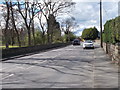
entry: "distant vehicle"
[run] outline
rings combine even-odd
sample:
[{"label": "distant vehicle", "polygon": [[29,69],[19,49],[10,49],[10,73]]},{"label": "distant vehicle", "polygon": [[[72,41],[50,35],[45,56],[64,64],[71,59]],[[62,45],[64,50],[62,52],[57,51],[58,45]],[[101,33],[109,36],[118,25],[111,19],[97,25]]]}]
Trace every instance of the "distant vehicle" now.
[{"label": "distant vehicle", "polygon": [[74,39],[72,43],[74,45],[80,45],[80,40],[78,39]]},{"label": "distant vehicle", "polygon": [[83,49],[88,48],[93,48],[94,50],[94,45],[93,41],[89,40],[85,40],[83,43]]}]

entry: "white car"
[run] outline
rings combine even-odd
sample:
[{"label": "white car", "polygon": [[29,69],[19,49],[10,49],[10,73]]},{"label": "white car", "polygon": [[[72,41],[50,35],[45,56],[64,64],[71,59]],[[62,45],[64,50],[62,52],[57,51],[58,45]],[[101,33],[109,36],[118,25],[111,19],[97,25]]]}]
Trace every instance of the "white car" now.
[{"label": "white car", "polygon": [[94,45],[93,41],[89,40],[87,40],[83,42],[83,49],[88,48],[93,48],[94,50]]}]

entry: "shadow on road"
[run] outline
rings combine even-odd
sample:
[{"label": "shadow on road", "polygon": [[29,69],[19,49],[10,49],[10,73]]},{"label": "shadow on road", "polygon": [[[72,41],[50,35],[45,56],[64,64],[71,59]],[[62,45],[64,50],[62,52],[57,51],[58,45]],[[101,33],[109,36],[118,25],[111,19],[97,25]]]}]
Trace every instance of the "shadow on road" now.
[{"label": "shadow on road", "polygon": [[[78,74],[73,72],[73,73],[65,71],[66,70],[61,70],[59,69],[62,68],[64,68],[68,70],[78,70],[76,69],[71,68],[73,67],[73,66],[78,64],[78,65],[83,62],[84,63],[90,64],[92,62],[89,58],[88,60],[83,58],[83,59],[80,60],[79,58],[77,59],[73,58],[75,59],[72,58],[72,59],[59,58],[58,57],[54,58],[31,58],[17,59],[20,61],[6,61],[3,63],[17,64],[24,65],[35,66],[45,68],[51,69],[58,72],[58,73],[71,75],[80,76],[84,76],[84,74],[79,74],[81,73]],[[80,66],[79,65],[79,69],[88,70],[86,71],[92,72],[92,70],[91,69]],[[23,60],[28,61],[28,62],[24,62]],[[33,60],[31,61],[29,62],[29,60]],[[61,68],[57,68],[55,67],[59,67]],[[40,62],[43,61],[43,63]],[[37,62],[34,62],[35,61]],[[47,62],[44,62],[45,61]]]}]

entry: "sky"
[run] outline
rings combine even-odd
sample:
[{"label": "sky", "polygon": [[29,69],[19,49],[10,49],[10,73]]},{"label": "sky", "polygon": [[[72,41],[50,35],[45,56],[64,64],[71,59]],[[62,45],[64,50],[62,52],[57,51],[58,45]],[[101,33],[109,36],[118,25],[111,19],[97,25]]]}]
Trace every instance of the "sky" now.
[{"label": "sky", "polygon": [[[61,20],[69,17],[72,16],[74,17],[77,24],[76,27],[75,26],[73,30],[72,28],[72,32],[74,32],[77,36],[81,36],[83,30],[86,28],[94,27],[95,26],[100,32],[100,25],[99,21],[100,23],[100,17],[99,19],[100,13],[99,15],[100,9],[100,5],[99,0],[72,0],[72,1],[77,3],[75,5],[69,14],[67,15],[62,15],[57,17],[57,21],[60,21]],[[103,25],[103,27],[106,21],[114,18],[118,16],[118,3],[120,0],[102,0],[102,7]],[[0,2],[3,2],[3,0],[0,0]],[[65,0],[68,1],[70,0]],[[104,27],[103,28],[104,30]]]},{"label": "sky", "polygon": [[[99,0],[95,1],[97,0],[91,0],[91,2],[87,0],[73,0],[77,3],[76,4],[73,10],[71,11],[70,16],[76,17],[75,18],[78,25],[77,24],[77,28],[76,26],[72,31],[78,36],[81,36],[83,30],[86,28],[94,27],[95,26],[98,30],[99,32],[100,30],[100,17],[99,19],[100,15],[100,5]],[[103,1],[102,4],[102,12],[103,20],[102,18],[103,24],[103,28],[104,30],[104,25],[106,22],[106,21],[114,18],[118,16],[118,1],[116,0],[117,1],[113,0],[105,0],[107,1]]]}]

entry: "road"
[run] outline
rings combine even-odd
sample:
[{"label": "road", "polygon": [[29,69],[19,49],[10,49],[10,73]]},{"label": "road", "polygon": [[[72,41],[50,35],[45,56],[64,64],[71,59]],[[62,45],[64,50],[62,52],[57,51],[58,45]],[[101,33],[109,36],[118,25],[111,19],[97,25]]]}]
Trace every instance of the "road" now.
[{"label": "road", "polygon": [[109,58],[99,46],[97,44],[95,49],[83,49],[82,46],[73,46],[71,45],[66,47],[52,50],[46,51],[48,52],[43,52],[36,54],[32,55],[5,61],[2,62],[2,67],[0,73],[1,78],[2,82],[0,84],[2,87],[3,88],[117,88],[118,86],[118,67],[112,64]]}]

